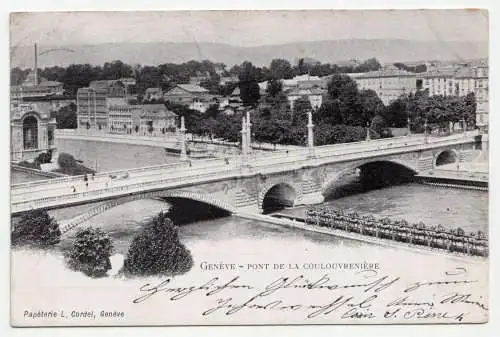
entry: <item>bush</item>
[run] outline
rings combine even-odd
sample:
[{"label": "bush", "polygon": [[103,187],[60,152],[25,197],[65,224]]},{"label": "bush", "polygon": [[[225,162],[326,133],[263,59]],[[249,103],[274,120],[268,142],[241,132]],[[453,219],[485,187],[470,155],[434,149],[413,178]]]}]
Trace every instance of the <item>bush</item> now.
[{"label": "bush", "polygon": [[60,168],[53,171],[55,172],[62,173],[68,175],[77,175],[90,174],[95,172],[95,171],[82,165],[78,163],[72,155],[65,153],[61,153],[58,158],[58,164]]},{"label": "bush", "polygon": [[190,252],[179,240],[177,228],[169,218],[162,212],[145,224],[142,230],[133,240],[129,248],[124,264],[124,272],[135,275],[180,274],[187,272],[192,268],[193,260]]},{"label": "bush", "polygon": [[74,166],[77,164],[76,161],[73,156],[67,153],[60,153],[59,157],[58,158],[58,163],[61,168],[65,168]]},{"label": "bush", "polygon": [[100,277],[105,276],[106,272],[111,268],[110,256],[113,250],[113,244],[109,236],[100,229],[91,227],[84,229],[80,229],[77,233],[73,242],[73,245],[67,257],[68,264],[72,269],[80,271],[89,276],[94,277]]},{"label": "bush", "polygon": [[52,159],[52,150],[47,150],[49,151],[39,154],[39,156],[37,158],[39,163],[43,164],[50,163]]},{"label": "bush", "polygon": [[58,223],[51,217],[45,209],[41,209],[37,210],[32,210],[25,213],[17,223],[15,222],[12,227],[11,238],[11,242],[13,246],[18,246],[27,245],[42,248],[54,245],[60,242],[61,232]]}]

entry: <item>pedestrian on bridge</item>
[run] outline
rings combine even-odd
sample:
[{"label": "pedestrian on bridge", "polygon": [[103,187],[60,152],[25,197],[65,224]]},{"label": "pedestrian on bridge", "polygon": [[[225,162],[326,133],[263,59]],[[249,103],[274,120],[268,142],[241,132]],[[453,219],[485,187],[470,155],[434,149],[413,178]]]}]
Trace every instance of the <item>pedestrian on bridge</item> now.
[{"label": "pedestrian on bridge", "polygon": [[88,188],[88,179],[87,174],[85,174],[83,179],[85,183],[87,190]]},{"label": "pedestrian on bridge", "polygon": [[75,193],[76,191],[76,189],[74,185],[72,187],[72,192]]}]

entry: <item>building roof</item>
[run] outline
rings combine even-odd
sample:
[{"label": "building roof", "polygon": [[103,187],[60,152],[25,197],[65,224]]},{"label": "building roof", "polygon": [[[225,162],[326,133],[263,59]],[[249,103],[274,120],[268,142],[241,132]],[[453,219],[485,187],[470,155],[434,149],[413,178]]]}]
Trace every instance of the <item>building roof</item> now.
[{"label": "building roof", "polygon": [[191,93],[208,93],[208,90],[198,85],[188,84],[177,84],[177,88],[178,87],[182,89]]},{"label": "building roof", "polygon": [[127,107],[133,108],[131,112],[134,114],[139,114],[140,117],[151,117],[160,119],[165,118],[178,117],[175,113],[169,110],[162,104],[143,104],[141,105],[127,105]]},{"label": "building roof", "polygon": [[42,80],[38,86],[54,87],[58,87],[63,85],[63,83],[55,81],[51,81],[43,79]]},{"label": "building roof", "polygon": [[421,72],[418,76],[420,77],[427,78],[445,78],[443,77],[449,78],[454,77],[457,71],[455,68],[440,68],[432,70],[422,73]]},{"label": "building roof", "polygon": [[145,92],[146,93],[162,93],[162,89],[160,88],[147,88]]},{"label": "building roof", "polygon": [[310,76],[309,74],[306,74],[302,75],[296,76],[291,80],[298,81],[319,81],[320,79],[320,77],[316,76]]},{"label": "building roof", "polygon": [[239,98],[240,94],[240,88],[238,87],[236,87],[231,94],[231,96],[238,96]]},{"label": "building roof", "polygon": [[286,95],[290,96],[304,96],[323,95],[324,93],[324,91],[318,88],[310,88],[306,89],[297,89],[293,90]]},{"label": "building roof", "polygon": [[380,70],[367,72],[363,73],[353,74],[348,74],[350,77],[355,78],[370,78],[391,77],[416,77],[416,73],[408,72],[403,70],[395,69],[386,69],[384,70]]},{"label": "building roof", "polygon": [[456,78],[475,78],[476,76],[476,72],[473,68],[467,67],[466,67],[458,70],[455,75]]}]

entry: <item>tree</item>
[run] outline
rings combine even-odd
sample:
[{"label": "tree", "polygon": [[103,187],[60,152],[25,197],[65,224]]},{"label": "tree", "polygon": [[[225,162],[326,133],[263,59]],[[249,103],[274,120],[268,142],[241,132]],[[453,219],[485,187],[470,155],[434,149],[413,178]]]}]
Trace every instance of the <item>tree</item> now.
[{"label": "tree", "polygon": [[352,107],[354,108],[349,115],[345,117],[346,124],[350,125],[359,126],[366,126],[367,123],[371,122],[372,118],[378,113],[379,113],[384,109],[384,105],[374,90],[362,90],[357,95],[355,104]]},{"label": "tree", "polygon": [[24,70],[18,67],[16,67],[11,69],[10,76],[10,85],[21,85],[26,78],[30,71],[30,69],[24,69]]},{"label": "tree", "polygon": [[358,95],[358,90],[356,82],[347,75],[339,74],[334,74],[328,84],[327,89],[330,99],[334,100],[337,99],[344,101],[349,104],[353,104],[356,96]]},{"label": "tree", "polygon": [[124,264],[124,271],[129,274],[146,276],[151,275],[165,274],[172,275],[185,273],[191,269],[193,264],[193,260],[190,252],[179,240],[177,228],[168,217],[166,213],[161,212],[144,225],[141,231],[133,240],[129,248]]},{"label": "tree", "polygon": [[266,91],[269,97],[274,98],[280,93],[282,92],[282,82],[279,80],[275,78],[271,78],[273,79],[269,80],[267,86]]},{"label": "tree", "polygon": [[131,66],[128,65],[119,60],[114,60],[116,61],[108,62],[104,63],[102,70],[102,75],[101,75],[103,79],[112,80],[117,80],[121,78],[125,78],[133,76],[134,73]]},{"label": "tree", "polygon": [[391,132],[390,131],[387,127],[384,118],[379,114],[378,114],[371,120],[370,130],[374,132],[375,133],[374,138],[387,138],[392,136]]},{"label": "tree", "polygon": [[110,257],[113,250],[113,244],[111,238],[99,228],[90,228],[78,230],[69,253],[67,256],[67,262],[71,269],[83,272],[86,275],[92,277],[102,277],[106,275],[107,271],[111,269]]},{"label": "tree", "polygon": [[60,242],[61,232],[58,223],[51,217],[45,209],[38,209],[29,211],[23,214],[21,218],[18,222],[14,222],[11,234],[11,244],[14,246],[20,246],[25,245],[43,248],[55,245]]},{"label": "tree", "polygon": [[76,114],[77,106],[73,103],[71,103],[67,106],[62,107],[52,114],[56,119],[57,129],[77,129],[77,112]]},{"label": "tree", "polygon": [[240,97],[243,101],[244,105],[255,106],[260,98],[260,90],[257,79],[258,77],[257,69],[255,67],[251,62],[245,61],[241,66],[241,70],[239,75],[239,79]]},{"label": "tree", "polygon": [[293,78],[294,74],[293,69],[289,61],[288,61],[284,59],[273,59],[270,64],[269,71],[271,77],[277,79],[289,79]]},{"label": "tree", "polygon": [[217,104],[211,104],[207,110],[205,111],[204,116],[207,118],[215,118],[218,116],[219,112],[219,105]]}]

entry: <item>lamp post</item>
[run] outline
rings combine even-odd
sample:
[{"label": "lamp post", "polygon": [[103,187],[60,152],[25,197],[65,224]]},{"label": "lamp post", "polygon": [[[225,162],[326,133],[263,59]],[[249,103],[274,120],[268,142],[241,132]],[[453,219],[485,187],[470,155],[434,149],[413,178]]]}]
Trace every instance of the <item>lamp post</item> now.
[{"label": "lamp post", "polygon": [[241,137],[242,135],[242,165],[245,166],[247,165],[247,139],[248,141],[247,133],[248,131],[245,119],[245,117],[243,117],[242,120]]},{"label": "lamp post", "polygon": [[310,110],[308,110],[308,122],[307,126],[308,130],[308,153],[309,157],[314,157],[314,138],[313,129],[314,125],[312,121],[312,111]]},{"label": "lamp post", "polygon": [[186,161],[187,159],[186,139],[185,132],[186,132],[184,116],[181,116],[181,126],[179,130],[180,134],[181,149],[181,153],[180,160],[182,161]]},{"label": "lamp post", "polygon": [[427,133],[427,118],[425,118],[424,125],[424,142],[426,143],[428,142]]},{"label": "lamp post", "polygon": [[251,141],[251,128],[250,115],[250,111],[249,109],[246,113],[246,117],[247,135],[247,151],[249,154],[252,150]]}]

